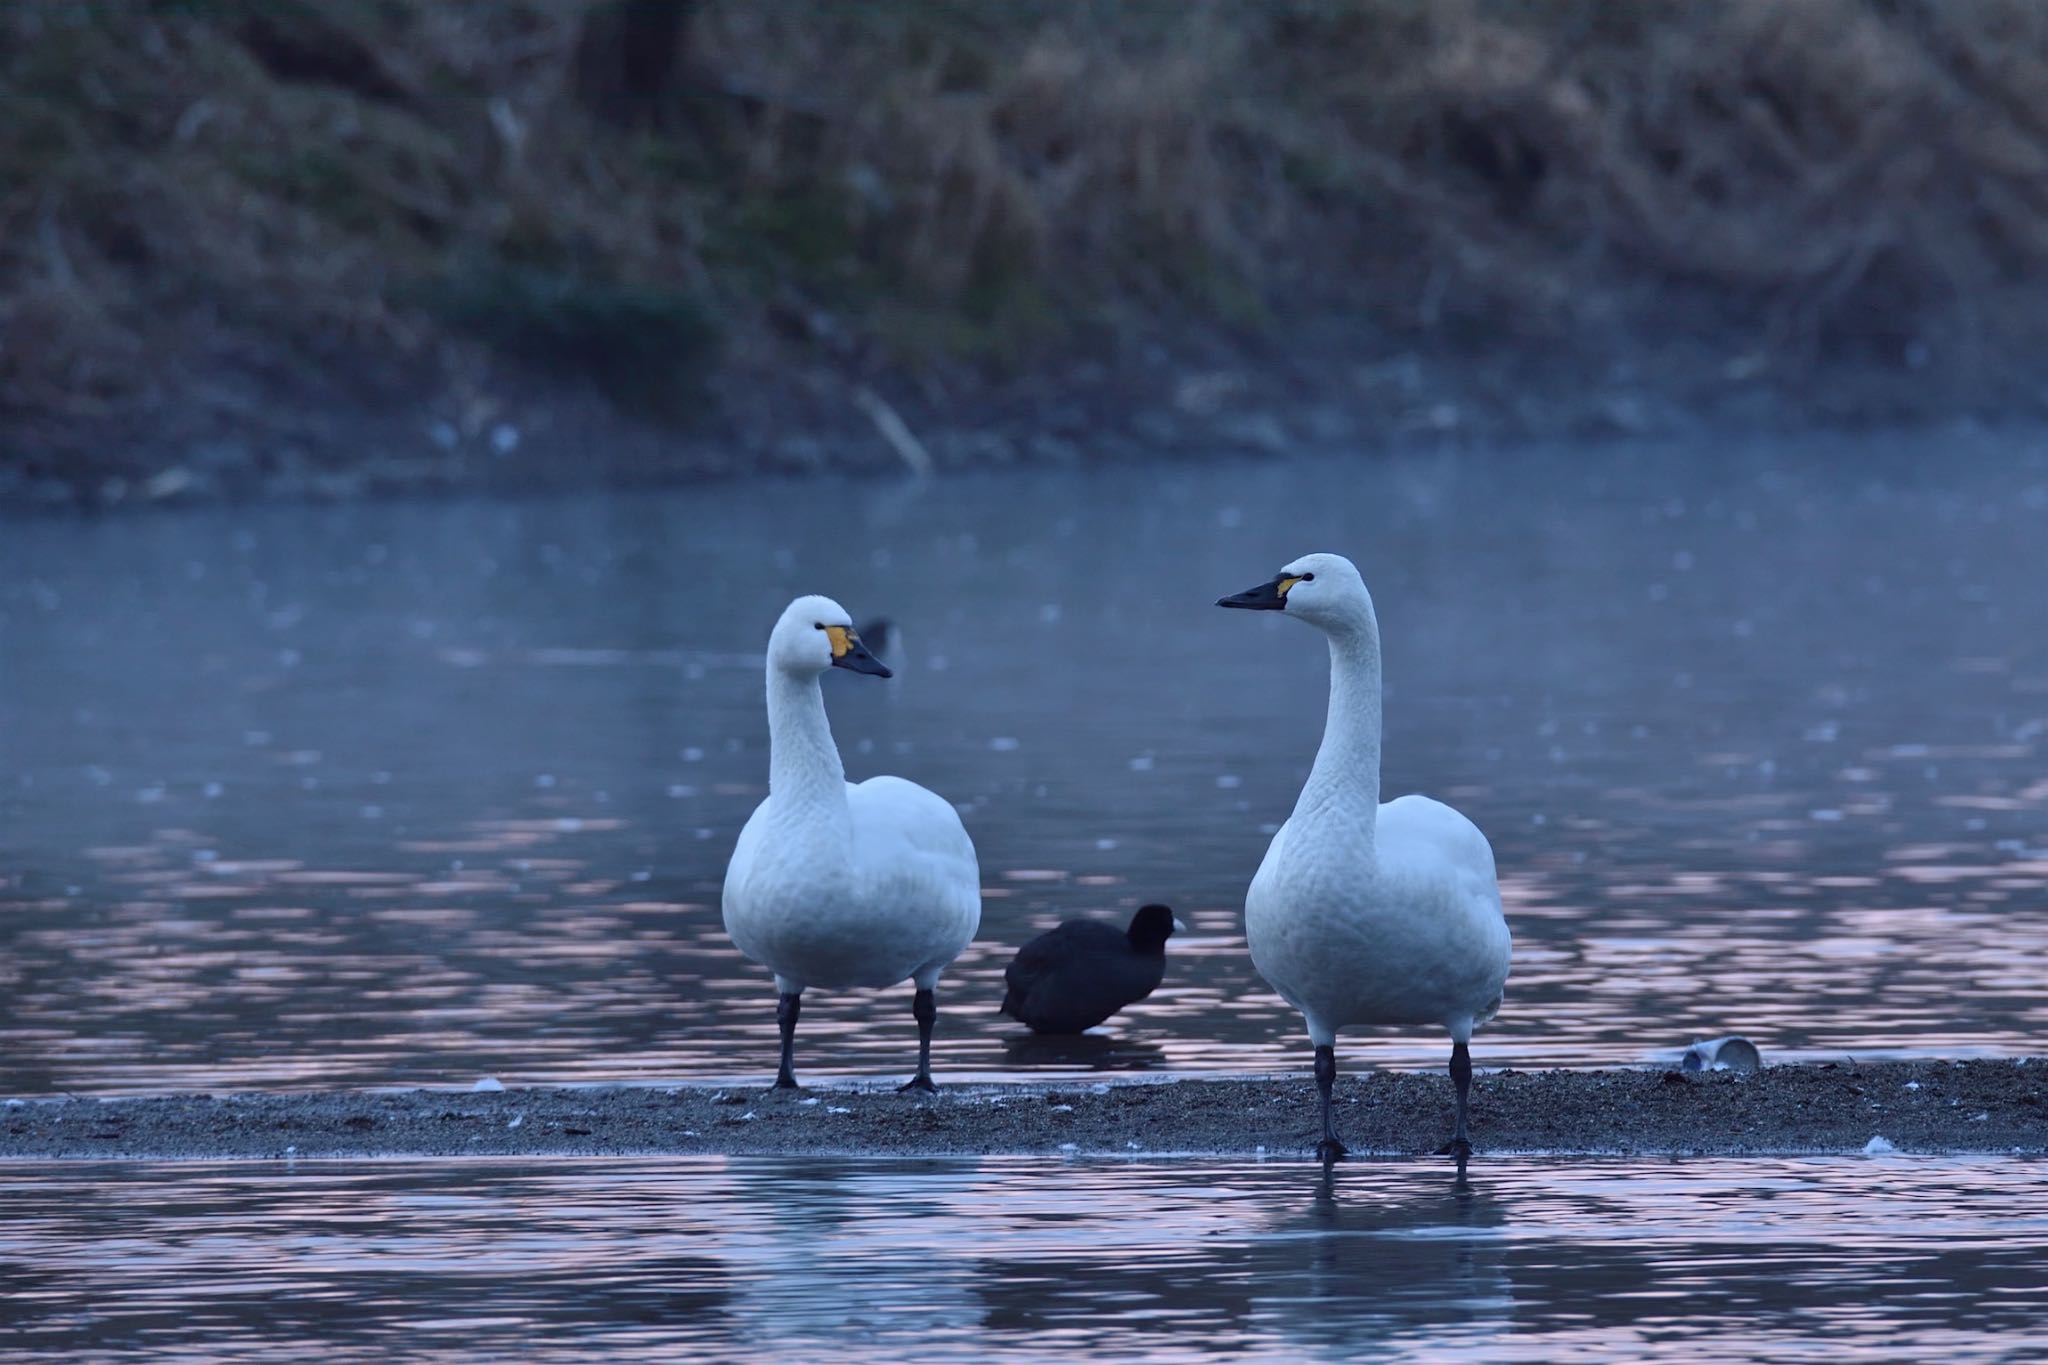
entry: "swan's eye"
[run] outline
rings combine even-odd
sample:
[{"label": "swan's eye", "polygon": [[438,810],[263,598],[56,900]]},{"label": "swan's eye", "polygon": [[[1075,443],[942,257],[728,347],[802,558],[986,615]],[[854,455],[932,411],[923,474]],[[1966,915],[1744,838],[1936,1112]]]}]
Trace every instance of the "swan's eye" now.
[{"label": "swan's eye", "polygon": [[814,622],[814,628],[822,631],[826,629],[826,626],[821,622]]},{"label": "swan's eye", "polygon": [[1299,581],[1306,582],[1310,582],[1314,581],[1315,575],[1311,572],[1299,576]]}]

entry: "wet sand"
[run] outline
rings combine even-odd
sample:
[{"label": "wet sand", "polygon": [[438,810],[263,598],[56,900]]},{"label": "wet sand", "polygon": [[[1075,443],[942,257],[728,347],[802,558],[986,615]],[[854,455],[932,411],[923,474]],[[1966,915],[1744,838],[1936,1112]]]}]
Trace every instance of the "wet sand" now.
[{"label": "wet sand", "polygon": [[[1071,1084],[953,1085],[934,1096],[904,1095],[879,1085],[825,1084],[795,1092],[711,1086],[542,1088],[491,1091],[298,1092],[112,1099],[8,1100],[0,1111],[0,1158],[237,1158],[593,1154],[737,1155],[819,1153],[889,1156],[1020,1154],[1194,1154],[1307,1158],[1318,1134],[1314,1084],[1303,1078]],[[1906,1152],[2048,1153],[2048,1064],[2023,1060],[1778,1066],[1751,1075],[1643,1070],[1480,1074],[1473,1088],[1473,1139],[1477,1153],[1768,1154],[1859,1152],[1877,1135]],[[1337,1126],[1356,1157],[1431,1153],[1449,1133],[1452,1095],[1447,1077],[1376,1072],[1339,1080]]]}]

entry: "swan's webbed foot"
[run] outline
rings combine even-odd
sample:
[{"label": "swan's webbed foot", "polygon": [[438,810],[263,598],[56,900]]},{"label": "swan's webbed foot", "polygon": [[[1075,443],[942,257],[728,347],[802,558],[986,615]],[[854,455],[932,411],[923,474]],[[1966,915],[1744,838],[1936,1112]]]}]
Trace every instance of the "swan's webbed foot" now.
[{"label": "swan's webbed foot", "polygon": [[918,1092],[936,1094],[938,1089],[929,1074],[922,1072],[897,1088],[897,1093]]},{"label": "swan's webbed foot", "polygon": [[1319,1141],[1315,1149],[1317,1159],[1326,1165],[1345,1159],[1348,1155],[1348,1148],[1333,1135]]},{"label": "swan's webbed foot", "polygon": [[791,1071],[785,1069],[779,1071],[772,1087],[775,1090],[792,1090],[801,1088]]}]

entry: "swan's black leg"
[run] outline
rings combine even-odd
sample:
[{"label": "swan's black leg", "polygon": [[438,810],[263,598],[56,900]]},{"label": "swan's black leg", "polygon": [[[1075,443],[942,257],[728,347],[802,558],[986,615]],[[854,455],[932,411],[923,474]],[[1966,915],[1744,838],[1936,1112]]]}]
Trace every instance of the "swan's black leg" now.
[{"label": "swan's black leg", "polygon": [[1320,1092],[1323,1136],[1316,1149],[1317,1157],[1326,1164],[1341,1160],[1348,1154],[1348,1150],[1335,1135],[1332,1114],[1332,1099],[1337,1070],[1333,1045],[1320,1045],[1315,1048],[1315,1078]]},{"label": "swan's black leg", "polygon": [[913,1001],[913,1013],[918,1025],[920,1038],[918,1071],[912,1080],[899,1087],[899,1091],[917,1090],[935,1093],[936,1087],[930,1075],[930,1054],[932,1035],[937,1015],[934,992],[928,989],[917,989]]},{"label": "swan's black leg", "polygon": [[780,1063],[775,1085],[778,1090],[799,1088],[793,1073],[793,1047],[795,1028],[800,1015],[801,993],[784,993],[779,996],[777,1015],[781,1044]]},{"label": "swan's black leg", "polygon": [[1439,1149],[1439,1154],[1454,1155],[1462,1169],[1472,1150],[1468,1133],[1469,1092],[1472,1078],[1472,1066],[1467,1043],[1454,1042],[1449,1068],[1456,1092],[1456,1111],[1454,1133],[1450,1140]]}]

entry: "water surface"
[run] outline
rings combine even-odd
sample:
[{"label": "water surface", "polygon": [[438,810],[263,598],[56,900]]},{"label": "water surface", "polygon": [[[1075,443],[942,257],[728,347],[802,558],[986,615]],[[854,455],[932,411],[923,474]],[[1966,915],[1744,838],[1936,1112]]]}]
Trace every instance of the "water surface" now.
[{"label": "water surface", "polygon": [[38,1166],[10,1173],[0,1227],[0,1268],[9,1286],[0,1339],[11,1360],[130,1356],[161,1360],[609,1359],[1067,1360],[1393,1358],[1750,1361],[1807,1357],[1975,1360],[2031,1358],[2048,1346],[2048,1175],[2039,1161],[1914,1158],[1720,1162],[1487,1161],[1461,1186],[1437,1163],[1352,1163],[1327,1178],[1311,1164],[818,1161],[722,1160]]},{"label": "water surface", "polygon": [[[1375,590],[1387,646],[1387,794],[1418,790],[1458,804],[1492,837],[1517,949],[1505,1010],[1476,1047],[1481,1066],[1632,1064],[1735,1030],[1776,1058],[2029,1052],[2048,1026],[2048,447],[2039,438],[1946,436],[1778,447],[1592,448],[951,477],[920,486],[819,480],[518,503],[465,501],[232,509],[0,524],[0,1093],[348,1084],[761,1077],[773,1067],[773,986],[724,939],[716,903],[726,855],[766,782],[760,644],[789,596],[819,589],[894,623],[895,681],[829,676],[828,706],[852,776],[898,771],[955,799],[980,850],[987,896],[981,935],[942,987],[939,1070],[977,1077],[1095,1070],[1260,1071],[1303,1064],[1298,1022],[1253,974],[1241,941],[1242,892],[1309,766],[1323,719],[1325,655],[1309,630],[1209,605],[1309,548],[1350,552]],[[1195,931],[1173,945],[1167,985],[1097,1038],[1048,1052],[993,1014],[1008,952],[1066,914],[1122,916],[1152,898],[1172,902]],[[915,1038],[906,991],[807,997],[799,1069],[815,1075],[907,1075]],[[1441,1038],[1387,1034],[1347,1043],[1347,1062],[1441,1066]]]}]

